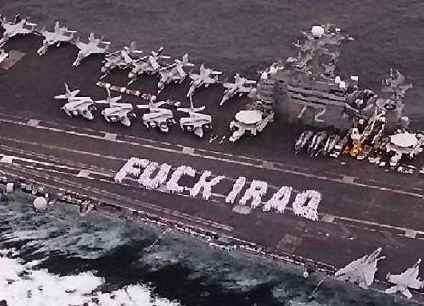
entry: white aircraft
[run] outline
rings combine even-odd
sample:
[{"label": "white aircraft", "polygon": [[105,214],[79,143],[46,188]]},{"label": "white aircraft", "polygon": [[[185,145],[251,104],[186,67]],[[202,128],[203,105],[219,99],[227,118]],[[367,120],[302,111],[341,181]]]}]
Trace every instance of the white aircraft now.
[{"label": "white aircraft", "polygon": [[136,114],[133,111],[133,105],[130,103],[123,103],[117,102],[122,99],[122,96],[112,97],[110,91],[108,87],[106,88],[108,95],[105,100],[96,101],[96,103],[102,104],[106,103],[110,106],[104,109],[103,109],[101,113],[104,117],[107,122],[119,122],[127,127],[131,127],[132,120],[136,118]]},{"label": "white aircraft", "polygon": [[101,79],[110,74],[112,70],[117,68],[120,69],[125,69],[131,66],[133,62],[137,60],[139,55],[144,52],[136,49],[136,41],[131,42],[129,47],[125,46],[123,49],[112,53],[108,53],[105,57],[105,59],[101,68],[102,75],[100,79]]},{"label": "white aircraft", "polygon": [[156,96],[151,96],[150,100],[148,105],[137,105],[137,108],[142,109],[149,109],[149,113],[143,114],[142,118],[144,125],[148,128],[153,128],[158,127],[161,131],[165,133],[169,131],[169,126],[170,126],[176,123],[175,119],[174,119],[172,111],[166,108],[161,108],[162,105],[168,104],[172,105],[173,103],[169,101],[162,101],[156,102]]},{"label": "white aircraft", "polygon": [[159,72],[160,74],[160,79],[158,83],[158,92],[160,93],[165,87],[167,85],[171,83],[176,83],[180,84],[184,81],[187,76],[187,74],[184,69],[184,67],[194,67],[194,65],[188,61],[188,55],[186,52],[182,58],[182,60],[175,59],[173,64],[165,67],[161,68]]},{"label": "white aircraft", "polygon": [[377,271],[377,264],[379,260],[385,259],[385,255],[380,257],[379,256],[383,248],[379,248],[369,255],[366,255],[350,263],[346,266],[335,273],[335,277],[340,280],[351,281],[349,282],[358,283],[360,287],[366,289],[373,283],[376,271]]},{"label": "white aircraft", "polygon": [[68,84],[65,83],[65,93],[55,96],[54,99],[59,99],[59,100],[63,99],[68,101],[61,109],[70,117],[78,116],[79,115],[89,120],[93,120],[94,118],[93,111],[96,111],[95,102],[89,97],[78,97],[80,90],[76,90],[70,91]]},{"label": "white aircraft", "polygon": [[245,134],[256,136],[258,132],[262,132],[262,131],[269,123],[273,121],[274,117],[274,111],[267,112],[260,110],[242,110],[235,114],[235,119],[231,121],[230,126],[230,130],[233,132],[229,139],[230,142],[234,142],[240,139]]},{"label": "white aircraft", "polygon": [[419,289],[423,288],[424,282],[419,279],[419,265],[422,259],[419,259],[414,265],[406,270],[402,273],[398,275],[391,275],[389,272],[385,278],[391,283],[395,285],[385,290],[386,293],[394,293],[399,292],[409,299],[413,296],[412,295],[408,288]]},{"label": "white aircraft", "polygon": [[75,44],[80,51],[78,53],[76,60],[74,61],[73,66],[78,66],[82,60],[92,54],[104,54],[108,49],[111,43],[106,41],[103,41],[103,37],[101,38],[95,38],[95,37],[94,33],[90,33],[90,34],[88,38],[88,43],[81,42],[79,36],[77,39],[75,43]]},{"label": "white aircraft", "polygon": [[190,73],[190,77],[192,80],[190,84],[190,88],[187,94],[187,97],[192,97],[196,89],[202,87],[200,86],[204,86],[207,88],[209,85],[214,84],[218,82],[218,76],[222,74],[222,72],[207,68],[202,64],[200,67],[200,71],[199,74]]},{"label": "white aircraft", "polygon": [[22,19],[18,18],[16,18],[15,22],[7,22],[6,18],[2,17],[0,20],[2,26],[4,30],[2,38],[0,40],[0,47],[4,46],[10,38],[11,38],[19,34],[23,35],[33,33],[37,24],[28,22],[26,18]]},{"label": "white aircraft", "polygon": [[40,32],[42,36],[44,36],[43,44],[37,51],[38,55],[44,55],[47,51],[49,47],[55,44],[59,48],[62,42],[64,43],[69,42],[74,38],[74,34],[77,32],[69,30],[67,27],[60,27],[60,25],[58,21],[56,21],[53,32],[47,31],[44,27]]},{"label": "white aircraft", "polygon": [[227,101],[236,95],[240,96],[250,94],[254,89],[255,91],[255,87],[251,87],[256,84],[256,81],[250,80],[246,78],[242,77],[237,73],[234,77],[235,81],[232,83],[228,82],[223,84],[223,85],[226,89],[219,105],[221,106]]},{"label": "white aircraft", "polygon": [[180,118],[180,126],[183,131],[185,130],[189,132],[193,132],[196,135],[201,138],[204,136],[204,129],[210,129],[213,127],[211,126],[212,118],[210,115],[197,113],[205,109],[205,106],[200,107],[196,108],[194,107],[193,102],[190,95],[190,108],[177,108],[178,111],[187,113],[190,117],[184,117]]},{"label": "white aircraft", "polygon": [[4,49],[0,49],[0,65],[8,56],[8,54]]},{"label": "white aircraft", "polygon": [[156,51],[152,51],[150,55],[141,58],[133,62],[133,68],[128,75],[129,80],[128,85],[136,81],[137,77],[143,74],[148,74],[152,75],[158,73],[161,67],[159,63],[162,59],[170,59],[170,56],[162,55],[163,49],[165,48],[161,47]]}]

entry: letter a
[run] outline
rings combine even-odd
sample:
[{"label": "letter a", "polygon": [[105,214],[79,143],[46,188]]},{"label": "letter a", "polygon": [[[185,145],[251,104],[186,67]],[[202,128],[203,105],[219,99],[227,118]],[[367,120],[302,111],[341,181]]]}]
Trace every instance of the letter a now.
[{"label": "letter a", "polygon": [[277,191],[269,201],[267,201],[263,208],[263,211],[270,211],[272,207],[273,208],[276,209],[279,213],[283,213],[286,207],[290,200],[290,198],[292,191],[292,187],[287,186],[283,186]]}]

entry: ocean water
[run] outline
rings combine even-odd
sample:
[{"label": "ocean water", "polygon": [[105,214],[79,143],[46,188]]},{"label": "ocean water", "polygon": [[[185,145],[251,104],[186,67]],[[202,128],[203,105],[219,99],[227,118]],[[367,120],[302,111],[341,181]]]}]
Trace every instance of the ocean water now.
[{"label": "ocean water", "polygon": [[34,305],[137,305],[174,306],[279,305],[302,306],[345,305],[409,305],[403,299],[365,290],[333,281],[325,281],[313,297],[311,295],[318,281],[318,275],[306,280],[301,276],[302,271],[296,267],[211,248],[205,243],[173,231],[163,231],[159,228],[93,212],[83,218],[75,208],[61,203],[46,213],[35,213],[32,209],[30,199],[16,194],[9,205],[0,205],[0,301],[5,300],[9,306]]}]

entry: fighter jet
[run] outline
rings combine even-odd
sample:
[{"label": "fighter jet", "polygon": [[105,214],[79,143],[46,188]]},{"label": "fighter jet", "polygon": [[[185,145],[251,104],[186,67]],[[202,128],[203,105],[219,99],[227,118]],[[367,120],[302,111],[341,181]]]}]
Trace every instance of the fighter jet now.
[{"label": "fighter jet", "polygon": [[22,19],[18,18],[15,18],[15,22],[7,22],[6,18],[2,17],[0,20],[2,26],[4,30],[2,38],[0,40],[0,47],[4,46],[10,38],[11,38],[19,34],[23,35],[33,33],[37,24],[28,22],[26,18]]},{"label": "fighter jet", "polygon": [[178,111],[187,113],[190,117],[182,117],[180,120],[180,126],[183,131],[193,132],[196,135],[201,138],[204,136],[204,129],[208,130],[212,128],[211,124],[212,118],[210,115],[197,113],[204,110],[206,106],[195,108],[192,100],[190,96],[190,108],[177,108]]},{"label": "fighter jet", "polygon": [[73,64],[74,67],[79,65],[82,60],[92,54],[104,54],[108,49],[111,43],[106,41],[103,41],[103,37],[99,38],[95,38],[95,37],[94,33],[90,33],[89,37],[88,38],[88,43],[81,42],[78,36],[76,43],[75,44],[80,51],[79,51],[76,59]]},{"label": "fighter jet", "polygon": [[102,76],[99,78],[101,79],[110,74],[112,70],[117,68],[120,69],[125,69],[130,67],[133,63],[135,61],[139,58],[138,56],[144,52],[136,49],[136,41],[131,42],[129,47],[125,46],[123,49],[112,53],[108,53],[105,57],[105,59],[101,68]]},{"label": "fighter jet", "polygon": [[157,51],[152,51],[150,55],[141,58],[137,60],[133,63],[133,68],[128,75],[129,80],[128,85],[129,85],[136,81],[137,77],[141,75],[146,73],[152,75],[158,73],[161,67],[160,62],[164,59],[170,59],[170,56],[162,55],[164,48],[160,47]]},{"label": "fighter jet", "polygon": [[75,90],[71,91],[67,83],[65,83],[65,93],[56,96],[53,98],[59,100],[64,99],[68,101],[61,109],[70,117],[78,116],[79,115],[89,120],[93,120],[94,118],[93,111],[97,110],[94,104],[95,102],[89,97],[78,97],[80,90]]},{"label": "fighter jet", "polygon": [[4,49],[0,49],[0,65],[8,56],[8,54]]},{"label": "fighter jet", "polygon": [[412,295],[408,288],[419,289],[423,288],[424,282],[419,279],[419,265],[422,259],[419,259],[414,265],[406,270],[402,273],[398,275],[391,275],[389,272],[385,278],[391,283],[395,285],[385,290],[386,293],[394,293],[399,292],[409,299],[413,296]]},{"label": "fighter jet", "polygon": [[168,100],[166,101],[162,101],[156,102],[156,96],[152,96],[149,101],[149,105],[137,105],[137,108],[142,109],[149,109],[149,113],[143,114],[142,118],[144,125],[148,128],[153,128],[158,127],[160,131],[165,133],[169,131],[169,126],[170,126],[176,123],[175,119],[174,119],[172,111],[166,108],[161,108],[162,105],[168,104],[172,105],[173,103]]},{"label": "fighter jet", "polygon": [[187,94],[187,97],[191,97],[193,96],[196,89],[202,87],[200,86],[204,86],[207,88],[209,85],[214,84],[218,82],[218,76],[222,74],[222,72],[213,70],[208,68],[206,68],[203,64],[200,66],[200,70],[199,74],[190,73],[190,78],[192,79],[189,90]]},{"label": "fighter jet", "polygon": [[173,64],[165,67],[161,68],[159,72],[160,74],[160,79],[158,83],[158,94],[165,88],[165,86],[171,83],[176,83],[181,84],[186,78],[187,74],[184,69],[184,67],[194,67],[194,65],[188,61],[188,55],[186,52],[182,58],[182,60],[175,59]]},{"label": "fighter jet", "polygon": [[102,104],[106,103],[110,106],[104,109],[103,109],[101,113],[104,117],[107,122],[119,122],[127,127],[131,127],[132,120],[136,118],[136,114],[133,111],[133,105],[130,103],[123,103],[119,102],[122,98],[122,96],[112,97],[110,91],[108,87],[106,88],[108,95],[106,99],[100,101],[96,101],[96,103]]},{"label": "fighter jet", "polygon": [[77,32],[69,30],[67,27],[60,27],[60,25],[58,21],[57,20],[54,27],[54,31],[51,32],[47,31],[44,27],[40,32],[43,37],[44,35],[43,45],[37,51],[38,55],[44,55],[47,51],[49,47],[55,44],[59,48],[62,42],[64,43],[69,42],[74,38],[74,34]]},{"label": "fighter jet", "polygon": [[256,84],[256,81],[246,79],[246,78],[242,77],[237,73],[234,77],[234,83],[232,83],[228,82],[223,84],[223,85],[226,89],[219,105],[221,106],[227,101],[236,95],[240,96],[250,94],[255,88],[251,86]]},{"label": "fighter jet", "polygon": [[383,248],[379,248],[369,255],[366,255],[350,263],[346,266],[335,273],[335,277],[340,280],[350,281],[354,283],[358,283],[360,287],[366,289],[373,283],[375,274],[377,270],[377,264],[379,260],[385,259],[385,255],[380,257],[379,256]]}]

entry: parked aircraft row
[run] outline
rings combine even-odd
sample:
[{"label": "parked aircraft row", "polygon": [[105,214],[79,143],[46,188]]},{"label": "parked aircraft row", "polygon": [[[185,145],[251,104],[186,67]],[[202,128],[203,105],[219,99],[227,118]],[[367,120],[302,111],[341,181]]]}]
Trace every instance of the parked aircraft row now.
[{"label": "parked aircraft row", "polygon": [[[73,66],[79,66],[84,59],[93,54],[104,54],[105,58],[101,70],[101,79],[110,74],[115,69],[129,69],[128,77],[129,79],[128,85],[132,84],[141,76],[145,74],[150,75],[159,75],[158,88],[159,93],[168,85],[172,83],[177,84],[181,84],[188,75],[191,80],[188,92],[187,97],[191,98],[194,94],[196,90],[202,87],[208,87],[219,82],[219,77],[222,72],[207,68],[202,63],[198,74],[191,71],[186,71],[187,68],[193,68],[195,65],[189,62],[189,57],[187,53],[181,59],[176,59],[170,62],[171,56],[162,54],[164,49],[162,46],[157,50],[151,51],[147,56],[141,56],[143,51],[137,50],[135,41],[121,50],[113,52],[108,52],[111,42],[105,41],[102,37],[96,38],[95,34],[91,32],[88,38],[88,42],[81,41],[80,37],[75,37],[76,31],[68,29],[66,26],[61,26],[57,21],[52,31],[47,30],[44,26],[38,33],[36,29],[37,24],[28,22],[27,18],[21,19],[18,14],[13,22],[8,22],[5,17],[1,17],[1,24],[5,31],[0,42],[0,47],[6,44],[9,39],[17,35],[24,35],[33,33],[44,37],[42,45],[37,51],[40,56],[45,54],[51,46],[59,47],[65,43],[73,43],[79,50],[77,57],[73,63]],[[256,82],[242,77],[236,74],[234,83],[228,82],[223,84],[226,89],[223,97],[219,104],[222,105],[234,96],[240,96],[250,94],[254,94]]]},{"label": "parked aircraft row", "polygon": [[[136,117],[134,106],[130,103],[126,103],[120,102],[123,96],[118,96],[112,97],[109,88],[106,86],[107,94],[106,99],[100,100],[94,100],[90,97],[78,96],[81,90],[71,90],[65,82],[65,93],[55,96],[54,99],[68,101],[62,106],[62,110],[70,117],[80,116],[88,120],[94,120],[94,113],[97,109],[96,105],[108,105],[100,112],[107,122],[119,122],[125,126],[130,127],[133,121]],[[149,113],[143,114],[142,119],[144,125],[148,128],[157,128],[163,132],[168,132],[170,126],[176,123],[172,110],[162,107],[165,105],[175,105],[176,103],[172,101],[156,101],[156,96],[152,96],[148,105],[136,105],[136,109],[148,109]],[[180,126],[182,130],[192,132],[199,137],[204,137],[204,130],[211,129],[212,120],[212,116],[200,112],[204,110],[205,106],[195,108],[191,100],[190,107],[186,108],[177,108],[177,111],[187,113],[189,117],[184,117],[180,118]]]}]

